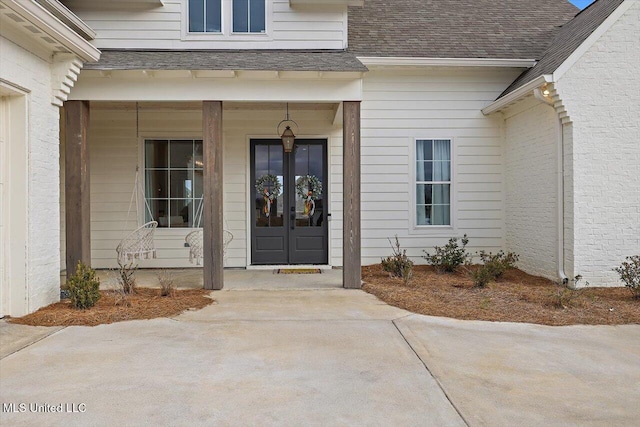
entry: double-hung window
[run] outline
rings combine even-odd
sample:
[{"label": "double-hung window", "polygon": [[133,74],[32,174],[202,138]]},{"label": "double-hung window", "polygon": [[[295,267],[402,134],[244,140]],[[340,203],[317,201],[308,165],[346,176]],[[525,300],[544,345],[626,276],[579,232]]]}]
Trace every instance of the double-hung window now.
[{"label": "double-hung window", "polygon": [[264,33],[266,28],[265,21],[266,12],[265,9],[265,0],[233,0],[233,33]]},{"label": "double-hung window", "polygon": [[[180,227],[199,227],[197,215],[202,200],[203,190],[203,145],[201,140],[147,139],[144,144],[145,172],[145,197],[154,219],[158,222],[159,227],[173,228]],[[147,222],[152,219],[147,217]]]},{"label": "double-hung window", "polygon": [[451,226],[451,140],[445,139],[421,139],[416,141],[416,226]]},{"label": "double-hung window", "polygon": [[222,13],[221,0],[188,0],[188,7],[189,19],[188,24],[189,28],[189,32],[196,33],[221,33],[222,29]]}]

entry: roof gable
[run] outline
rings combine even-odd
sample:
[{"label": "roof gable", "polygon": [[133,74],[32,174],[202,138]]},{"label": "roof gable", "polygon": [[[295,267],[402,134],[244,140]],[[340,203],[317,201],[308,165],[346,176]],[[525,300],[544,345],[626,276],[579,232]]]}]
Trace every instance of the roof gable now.
[{"label": "roof gable", "polygon": [[562,27],[550,46],[536,66],[524,72],[501,94],[500,99],[520,87],[544,75],[551,74],[555,72],[587,39],[625,0],[597,0]]}]

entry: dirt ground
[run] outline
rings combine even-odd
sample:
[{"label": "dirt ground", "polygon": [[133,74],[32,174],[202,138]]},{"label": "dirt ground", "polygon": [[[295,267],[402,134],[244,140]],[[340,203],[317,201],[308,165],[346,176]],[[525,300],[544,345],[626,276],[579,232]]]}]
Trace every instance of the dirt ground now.
[{"label": "dirt ground", "polygon": [[124,299],[115,291],[101,291],[102,296],[94,307],[84,310],[80,310],[72,308],[69,300],[64,300],[58,303],[52,304],[24,317],[10,319],[11,323],[36,326],[93,326],[129,320],[150,319],[162,317],[173,317],[187,310],[200,309],[214,302],[210,296],[210,291],[199,289],[175,290],[173,296],[160,296],[160,289],[138,288],[135,293]]},{"label": "dirt ground", "polygon": [[529,275],[517,269],[506,272],[503,277],[484,288],[475,288],[467,272],[461,270],[453,274],[438,274],[429,266],[415,266],[412,280],[406,286],[401,279],[393,278],[378,265],[363,267],[364,290],[376,296],[388,304],[420,314],[460,319],[511,322],[520,322],[559,326],[578,324],[601,325],[640,324],[640,303],[627,288],[615,288],[589,287],[575,291],[559,287],[549,280]]}]

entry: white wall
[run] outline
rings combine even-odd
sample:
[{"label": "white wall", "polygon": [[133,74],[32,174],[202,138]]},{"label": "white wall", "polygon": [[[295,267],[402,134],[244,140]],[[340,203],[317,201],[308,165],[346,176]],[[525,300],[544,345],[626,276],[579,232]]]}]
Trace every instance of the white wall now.
[{"label": "white wall", "polygon": [[[124,4],[106,9],[88,10],[75,7],[74,12],[93,29],[98,33],[94,44],[99,48],[210,49],[342,49],[346,47],[347,33],[347,19],[346,8],[342,6],[291,8],[288,0],[268,0],[269,13],[266,34],[251,35],[229,34],[230,18],[224,31],[226,35],[186,35],[186,0],[165,0],[162,7],[128,7]],[[225,9],[230,12],[231,0],[223,0]]]},{"label": "white wall", "polygon": [[520,255],[519,267],[528,273],[553,279],[557,278],[557,141],[557,114],[551,106],[542,103],[531,96],[505,111],[505,177],[506,199],[505,219],[506,229],[506,250],[515,252]]},{"label": "white wall", "polygon": [[[415,262],[424,263],[422,250],[446,243],[449,238],[467,233],[470,239],[469,249],[473,251],[484,249],[495,252],[505,247],[505,212],[503,119],[494,117],[485,117],[480,110],[491,103],[517,75],[519,71],[491,69],[433,69],[422,71],[370,71],[365,77],[363,85],[362,123],[362,252],[364,264],[375,264],[391,252],[388,240],[396,234]],[[453,228],[421,230],[414,228],[412,212],[415,208],[413,192],[414,166],[414,143],[415,138],[453,138]]]},{"label": "white wall", "polygon": [[[41,57],[5,38],[0,36],[0,78],[26,90],[27,131],[26,138],[22,141],[15,139],[5,141],[11,150],[22,151],[11,166],[16,170],[23,169],[21,173],[10,172],[13,185],[20,185],[20,175],[25,179],[20,193],[15,193],[14,203],[19,203],[20,197],[26,197],[26,209],[19,215],[15,214],[10,221],[15,221],[15,227],[26,226],[26,238],[24,242],[10,242],[11,257],[24,256],[21,262],[26,271],[26,284],[18,285],[27,289],[13,289],[20,299],[11,301],[9,315],[18,316],[59,300],[59,221],[58,140],[59,108],[52,105],[51,58]],[[20,123],[17,119],[12,125]],[[10,224],[13,233],[14,225]]]},{"label": "white wall", "polygon": [[574,227],[574,272],[581,275],[593,285],[619,285],[617,274],[611,270],[623,261],[625,256],[640,254],[640,72],[640,2],[635,1],[631,7],[579,60],[560,80],[556,86],[572,122],[573,134],[569,147],[573,161],[573,202],[571,207]]},{"label": "white wall", "polygon": [[[140,108],[137,129],[135,103],[102,104],[92,103],[89,136],[90,158],[92,266],[96,268],[112,268],[116,267],[115,248],[126,233],[125,225],[131,231],[135,226],[135,214],[131,216],[127,226],[127,213],[132,193],[141,140],[145,138],[168,138],[173,137],[202,138],[202,114],[199,107],[165,107]],[[284,116],[284,109],[274,109],[267,107],[251,107],[254,109],[234,109],[225,108],[223,115],[224,143],[224,212],[226,223],[235,237],[227,251],[226,267],[244,267],[248,265],[247,199],[249,166],[249,137],[277,137],[275,127]],[[299,137],[312,136],[329,138],[331,212],[333,218],[341,218],[341,179],[342,167],[341,130],[333,128],[334,111],[327,105],[318,110],[296,110],[294,105],[290,113],[300,126]],[[188,231],[183,229],[157,229],[155,237],[157,260],[143,260],[139,265],[144,268],[175,267],[191,267],[188,248],[184,248],[184,238]],[[331,263],[341,265],[341,247],[332,242]],[[330,236],[341,235],[341,221],[331,221]]]}]

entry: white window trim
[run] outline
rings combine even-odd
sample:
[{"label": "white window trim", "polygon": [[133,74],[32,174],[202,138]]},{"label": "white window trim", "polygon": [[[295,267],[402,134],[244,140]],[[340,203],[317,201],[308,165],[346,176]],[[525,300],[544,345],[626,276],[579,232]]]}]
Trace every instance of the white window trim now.
[{"label": "white window trim", "polygon": [[[449,236],[457,230],[456,224],[457,220],[456,197],[456,166],[455,162],[456,148],[455,138],[446,136],[432,136],[428,137],[415,137],[410,140],[411,147],[410,148],[410,181],[409,185],[410,203],[410,219],[409,234],[419,235],[444,236]],[[450,182],[445,182],[450,184],[450,213],[451,225],[417,225],[417,206],[416,195],[417,178],[416,173],[417,151],[417,141],[422,140],[446,140],[450,141],[451,155],[451,161],[450,165],[451,171],[451,178]]]},{"label": "white window trim", "polygon": [[[169,133],[164,133],[143,134],[139,135],[138,140],[139,178],[141,185],[140,194],[143,205],[138,214],[138,227],[146,223],[146,211],[147,213],[146,202],[147,198],[145,193],[146,185],[146,168],[145,141],[154,139],[159,140],[204,140],[202,135],[194,136],[194,133],[179,133],[175,132]],[[196,230],[200,230],[204,227],[158,227],[155,232],[165,233],[169,235],[185,235],[189,232]],[[157,221],[159,219],[153,218]]]},{"label": "white window trim", "polygon": [[221,7],[221,32],[189,32],[189,0],[183,0],[181,6],[181,11],[182,15],[181,24],[181,40],[188,41],[212,41],[221,42],[225,41],[242,42],[269,41],[273,40],[272,34],[273,20],[273,1],[266,0],[265,15],[265,31],[262,33],[241,33],[233,32],[233,20],[232,16],[233,10],[232,0],[222,0]]}]

